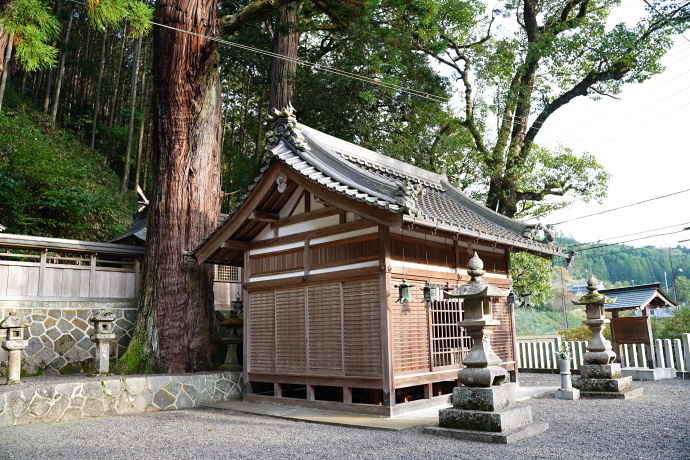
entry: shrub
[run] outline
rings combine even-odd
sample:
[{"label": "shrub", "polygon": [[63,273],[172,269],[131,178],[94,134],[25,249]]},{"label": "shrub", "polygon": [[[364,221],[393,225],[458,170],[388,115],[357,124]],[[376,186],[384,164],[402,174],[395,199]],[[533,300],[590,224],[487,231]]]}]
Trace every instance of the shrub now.
[{"label": "shrub", "polygon": [[681,338],[681,334],[686,333],[690,333],[690,307],[684,307],[676,310],[673,317],[663,318],[655,318],[652,322],[652,328],[654,339],[668,339],[672,340]]},{"label": "shrub", "polygon": [[[592,338],[592,333],[590,328],[583,324],[577,327],[565,328],[559,328],[559,334],[564,341],[590,341]],[[605,327],[603,332],[604,336],[607,340],[611,340],[610,326],[607,324]]]}]

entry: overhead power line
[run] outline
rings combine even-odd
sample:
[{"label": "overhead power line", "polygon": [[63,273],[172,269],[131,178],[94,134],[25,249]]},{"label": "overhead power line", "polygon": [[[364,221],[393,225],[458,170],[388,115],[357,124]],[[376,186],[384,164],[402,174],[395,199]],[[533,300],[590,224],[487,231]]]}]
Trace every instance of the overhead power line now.
[{"label": "overhead power line", "polygon": [[599,212],[570,219],[557,223],[551,225],[561,225],[561,224],[590,217],[630,207],[656,200],[679,194],[684,193],[690,191],[690,189],[680,191],[657,197],[648,199],[622,206]]},{"label": "overhead power line", "polygon": [[643,231],[612,237],[604,238],[599,240],[586,243],[581,243],[576,245],[568,246],[568,248],[573,249],[582,246],[599,243],[604,240],[608,240],[628,237],[650,232],[667,229],[673,227],[677,227],[683,225],[690,225],[690,222],[686,222],[653,229],[645,231]]},{"label": "overhead power line", "polygon": [[669,232],[652,235],[632,239],[614,243],[609,243],[597,246],[581,249],[576,252],[580,253],[585,252],[590,250],[602,248],[610,246],[618,245],[630,242],[661,236],[664,236],[679,233],[685,231],[690,230],[690,226],[681,230],[678,230],[673,232]]},{"label": "overhead power line", "polygon": [[664,18],[665,22],[675,30],[677,31],[679,35],[685,39],[686,41],[690,42],[690,39],[689,39],[684,35],[682,30],[675,25],[670,22],[667,16],[659,11],[647,0],[643,0],[645,4],[646,4],[653,10],[658,14]]}]

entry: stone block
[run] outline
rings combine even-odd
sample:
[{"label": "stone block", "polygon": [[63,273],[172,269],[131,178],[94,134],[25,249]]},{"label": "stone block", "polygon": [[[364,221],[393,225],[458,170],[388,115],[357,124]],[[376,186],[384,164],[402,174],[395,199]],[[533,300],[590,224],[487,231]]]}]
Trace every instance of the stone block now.
[{"label": "stone block", "polygon": [[147,378],[147,387],[153,394],[162,388],[164,388],[171,380],[169,376],[152,376]]},{"label": "stone block", "polygon": [[173,406],[176,400],[175,396],[166,390],[162,389],[158,391],[153,395],[153,403],[158,409],[164,410]]},{"label": "stone block", "polygon": [[88,322],[81,318],[78,317],[73,319],[72,318],[71,322],[77,329],[85,333],[88,331],[91,326]]},{"label": "stone block", "polygon": [[75,395],[70,399],[69,403],[69,407],[72,408],[76,408],[80,409],[83,407],[86,400],[83,396],[79,396]]},{"label": "stone block", "polygon": [[619,363],[614,363],[610,364],[586,364],[581,366],[580,370],[582,378],[603,379],[616,379],[621,377],[621,367]]},{"label": "stone block", "polygon": [[34,321],[31,325],[29,329],[30,333],[32,337],[38,337],[44,333],[45,332],[45,328],[42,323],[43,322]]},{"label": "stone block", "polygon": [[629,376],[633,378],[633,380],[640,380],[653,381],[665,379],[671,379],[676,378],[676,372],[675,368],[657,368],[653,369],[643,368],[634,368],[623,368],[621,372],[623,376]]},{"label": "stone block", "polygon": [[98,398],[102,396],[104,387],[101,382],[84,382],[82,394],[86,397],[89,398]]},{"label": "stone block", "polygon": [[66,409],[63,414],[61,418],[61,421],[71,421],[78,420],[82,418],[83,418],[81,409],[77,408],[73,408],[71,407],[67,409]]},{"label": "stone block", "polygon": [[455,409],[461,409],[483,411],[498,411],[514,405],[515,399],[515,384],[505,384],[507,385],[496,386],[488,388],[462,387],[453,388],[452,403]]},{"label": "stone block", "polygon": [[42,341],[39,337],[31,337],[28,341],[28,345],[25,351],[28,356],[33,356],[37,353],[42,349],[44,345]]},{"label": "stone block", "polygon": [[34,398],[29,407],[29,411],[32,415],[37,416],[42,416],[48,412],[51,406],[49,402],[46,398],[38,397]]},{"label": "stone block", "polygon": [[82,412],[85,417],[97,417],[101,416],[105,413],[107,409],[104,404],[103,400],[99,398],[87,398],[82,409]]},{"label": "stone block", "polygon": [[576,400],[580,398],[580,390],[573,388],[568,390],[562,389],[558,389],[555,393],[555,398],[557,399],[572,400]]},{"label": "stone block", "polygon": [[424,428],[424,432],[451,438],[469,441],[474,441],[503,444],[509,444],[542,433],[548,429],[548,423],[544,422],[533,423],[509,432],[499,433],[483,432],[479,432],[467,430],[461,430],[436,426],[429,426]]},{"label": "stone block", "polygon": [[131,393],[126,391],[122,391],[118,396],[117,402],[115,408],[116,413],[121,415],[124,414],[131,413],[131,409],[135,400],[137,396]]},{"label": "stone block", "polygon": [[135,395],[141,394],[145,390],[147,386],[147,379],[143,377],[136,378],[125,378],[125,387],[127,391]]},{"label": "stone block", "polygon": [[55,391],[57,394],[66,396],[67,398],[71,398],[75,394],[75,390],[77,387],[81,387],[81,383],[63,383],[55,385]]},{"label": "stone block", "polygon": [[59,372],[60,369],[67,364],[67,360],[63,357],[62,356],[58,356],[49,363],[49,366],[53,369],[57,370]]},{"label": "stone block", "polygon": [[134,402],[134,406],[135,406],[143,412],[149,407],[151,406],[152,402],[152,398],[153,396],[150,390],[145,390],[137,396]]},{"label": "stone block", "polygon": [[61,310],[57,309],[50,309],[49,311],[48,309],[48,314],[51,318],[55,319],[59,319],[61,316]]},{"label": "stone block", "polygon": [[120,393],[122,386],[121,387],[121,382],[118,380],[108,380],[104,382],[104,386],[105,394],[109,396],[116,396]]},{"label": "stone block", "polygon": [[54,351],[60,355],[64,355],[72,349],[77,342],[74,338],[69,335],[63,335],[56,340],[54,346]]},{"label": "stone block", "polygon": [[186,392],[182,391],[181,391],[177,398],[175,405],[176,409],[183,409],[195,407],[194,401],[188,396]]},{"label": "stone block", "polygon": [[633,389],[632,384],[632,377],[622,377],[615,379],[604,379],[582,378],[573,380],[573,387],[580,390],[582,392],[624,392]]},{"label": "stone block", "polygon": [[183,386],[182,384],[174,380],[173,380],[169,382],[169,383],[165,385],[164,389],[168,391],[171,394],[176,397],[179,393]]},{"label": "stone block", "polygon": [[51,328],[47,330],[46,334],[50,339],[54,341],[58,339],[58,338],[62,336],[62,332],[58,329],[55,327],[51,327]]},{"label": "stone block", "polygon": [[232,388],[232,383],[229,379],[222,378],[216,382],[216,392],[221,391],[224,397],[225,396],[229,394]]},{"label": "stone block", "polygon": [[504,432],[514,430],[532,423],[531,409],[528,405],[524,407],[514,407],[494,412],[466,410],[452,409],[443,409],[439,411],[439,427],[485,432]]},{"label": "stone block", "polygon": [[69,400],[66,396],[58,395],[57,399],[55,399],[50,409],[46,415],[49,419],[49,421],[56,421],[60,420],[65,412],[69,405]]},{"label": "stone block", "polygon": [[71,320],[75,318],[76,316],[76,310],[69,309],[67,310],[62,310],[62,317],[68,320]]}]

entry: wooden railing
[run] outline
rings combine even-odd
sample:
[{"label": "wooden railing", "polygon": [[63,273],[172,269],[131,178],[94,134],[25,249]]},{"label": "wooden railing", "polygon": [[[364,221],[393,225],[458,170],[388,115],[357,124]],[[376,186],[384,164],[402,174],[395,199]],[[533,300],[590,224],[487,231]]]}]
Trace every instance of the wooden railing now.
[{"label": "wooden railing", "polygon": [[26,236],[0,233],[0,299],[7,300],[56,299],[61,300],[108,299],[131,299],[138,297],[139,287],[139,259],[145,254],[143,248],[134,246]]},{"label": "wooden railing", "polygon": [[[144,248],[140,246],[37,237],[0,233],[0,300],[73,300],[134,299],[139,295],[140,261],[144,254]],[[216,309],[231,308],[238,295],[242,296],[241,281],[241,268],[214,266],[214,289]]]},{"label": "wooden railing", "polygon": [[[558,370],[556,352],[560,349],[562,341],[559,337],[550,341],[532,341],[518,342],[517,350],[518,354],[517,358],[519,370],[523,371],[544,369],[549,370]],[[658,368],[675,368],[677,372],[690,372],[690,333],[684,333],[682,339],[664,340],[656,339],[654,348]],[[640,367],[644,368],[648,367],[645,345],[638,345],[626,344],[621,346],[621,367]],[[584,362],[583,358],[588,342],[584,341],[568,341],[569,348],[572,352],[571,369],[579,369]]]}]

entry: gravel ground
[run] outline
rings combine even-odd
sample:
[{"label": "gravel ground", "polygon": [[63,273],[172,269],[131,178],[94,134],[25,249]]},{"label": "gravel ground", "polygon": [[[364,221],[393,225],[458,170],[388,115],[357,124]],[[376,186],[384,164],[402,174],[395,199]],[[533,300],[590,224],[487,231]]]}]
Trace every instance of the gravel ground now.
[{"label": "gravel ground", "polygon": [[[217,458],[240,459],[276,458],[305,459],[386,458],[405,459],[444,458],[591,459],[690,459],[690,381],[676,379],[657,382],[636,382],[635,387],[644,386],[644,396],[628,401],[606,400],[562,401],[549,396],[520,403],[530,405],[535,421],[547,421],[550,427],[545,433],[510,445],[495,445],[454,440],[423,433],[422,427],[397,432],[321,425],[205,408],[129,416],[119,416],[73,422],[6,427],[0,427],[0,459],[32,459],[55,458],[79,459],[116,458],[157,459]],[[559,375],[521,374],[521,385],[526,386],[559,386]]]}]

